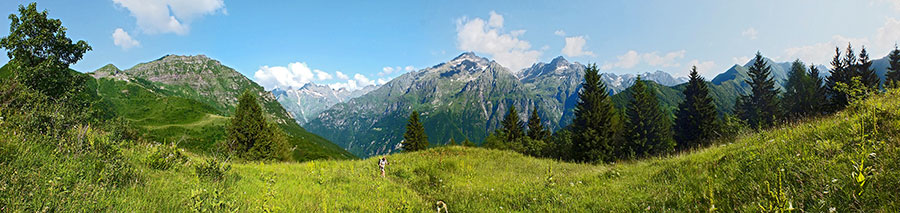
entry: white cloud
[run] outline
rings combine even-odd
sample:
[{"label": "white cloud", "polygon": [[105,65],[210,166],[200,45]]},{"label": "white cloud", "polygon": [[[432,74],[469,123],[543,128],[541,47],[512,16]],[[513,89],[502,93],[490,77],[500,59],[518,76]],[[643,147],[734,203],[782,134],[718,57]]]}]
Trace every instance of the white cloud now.
[{"label": "white cloud", "polygon": [[392,67],[383,67],[381,72],[377,73],[378,76],[383,76],[388,75],[394,72],[395,69]]},{"label": "white cloud", "polygon": [[[698,72],[701,76],[710,77],[717,75],[721,70],[716,69],[718,68],[715,62],[713,61],[705,61],[699,62],[701,61],[694,59],[696,60],[693,60],[688,63],[692,66],[696,66]],[[682,71],[685,73],[689,72],[688,70],[684,70],[686,71]],[[684,75],[687,76],[687,74]]]},{"label": "white cloud", "polygon": [[788,48],[784,50],[784,56],[779,58],[781,60],[790,60],[799,59],[808,63],[821,64],[828,64],[834,55],[834,50],[836,46],[843,51],[850,42],[856,51],[863,46],[865,46],[871,57],[876,59],[884,56],[893,48],[896,43],[900,42],[900,20],[888,17],[882,26],[875,30],[875,34],[870,37],[853,38],[840,35],[835,35],[828,41],[802,46]]},{"label": "white cloud", "polygon": [[609,70],[613,68],[618,68],[629,69],[634,67],[641,63],[645,63],[651,66],[658,67],[677,67],[682,65],[675,60],[684,58],[686,51],[684,50],[670,52],[661,56],[656,52],[645,53],[641,54],[633,50],[631,50],[622,55],[617,57],[618,61],[614,63],[606,63],[601,68],[605,70]]},{"label": "white cloud", "polygon": [[490,18],[486,23],[483,19],[475,18],[470,20],[464,17],[457,20],[457,48],[464,51],[474,51],[489,54],[500,64],[514,71],[518,71],[533,64],[540,56],[542,53],[536,50],[531,50],[531,43],[517,38],[526,32],[523,30],[515,30],[505,34],[502,30],[504,20],[503,16],[491,11]]},{"label": "white cloud", "polygon": [[751,40],[754,40],[758,38],[758,32],[755,28],[751,27],[746,29],[740,34],[745,37],[746,37]]},{"label": "white cloud", "polygon": [[751,60],[750,59],[748,56],[742,56],[740,57],[732,57],[732,62],[735,64],[741,65],[742,66]]},{"label": "white cloud", "polygon": [[348,80],[349,78],[348,76],[343,73],[339,71],[336,71],[335,74],[338,79],[344,80]]},{"label": "white cloud", "polygon": [[408,72],[413,71],[415,71],[415,67],[411,66],[407,66],[403,69]]},{"label": "white cloud", "polygon": [[112,35],[112,37],[115,45],[120,47],[124,50],[131,49],[129,48],[135,47],[139,47],[140,43],[132,38],[130,35],[121,28],[116,28]]},{"label": "white cloud", "polygon": [[224,0],[113,0],[114,4],[128,9],[131,15],[136,18],[137,24],[144,32],[152,34],[163,33],[173,33],[183,35],[188,33],[190,23],[195,19],[204,15],[214,14],[220,12],[226,15]]},{"label": "white cloud", "polygon": [[412,66],[400,67],[402,66],[397,66],[395,67],[383,67],[381,71],[376,74],[379,76],[386,76],[396,72],[407,71],[405,72],[413,71],[416,69]]},{"label": "white cloud", "polygon": [[277,88],[299,88],[315,79],[314,72],[304,63],[297,62],[288,64],[288,67],[276,66],[272,67],[266,66],[261,67],[258,71],[255,72],[254,77],[266,90],[271,90]]},{"label": "white cloud", "polygon": [[377,81],[379,85],[382,85],[388,82],[389,82],[390,79],[387,79],[379,78]]},{"label": "white cloud", "polygon": [[555,35],[560,36],[566,36],[566,32],[562,30],[556,30],[554,33]]},{"label": "white cloud", "polygon": [[328,84],[331,88],[338,89],[345,88],[343,89],[354,90],[360,89],[367,86],[376,85],[380,85],[385,83],[389,80],[381,78],[377,80],[371,80],[365,76],[361,74],[354,74],[353,79],[350,79],[345,82],[340,82]]},{"label": "white cloud", "polygon": [[355,74],[354,77],[358,84],[363,87],[371,85],[375,85],[376,82],[373,80],[369,80],[368,78],[361,74]]},{"label": "white cloud", "polygon": [[333,76],[330,74],[326,72],[319,70],[314,70],[315,74],[316,74],[317,80],[328,80],[333,79]]},{"label": "white cloud", "polygon": [[594,56],[594,53],[590,51],[584,51],[584,47],[586,43],[584,36],[577,36],[573,37],[565,37],[565,46],[561,52],[566,55],[570,57],[574,57],[586,55],[589,56]]}]

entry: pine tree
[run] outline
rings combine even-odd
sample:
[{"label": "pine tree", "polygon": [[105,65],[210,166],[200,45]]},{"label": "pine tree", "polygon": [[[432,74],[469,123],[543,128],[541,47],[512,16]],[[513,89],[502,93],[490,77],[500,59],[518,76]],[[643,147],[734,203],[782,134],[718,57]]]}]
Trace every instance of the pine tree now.
[{"label": "pine tree", "polygon": [[809,108],[812,111],[809,111],[808,115],[815,115],[822,114],[826,108],[822,105],[827,102],[826,93],[827,91],[824,84],[824,80],[821,75],[819,70],[817,66],[810,64],[809,71],[808,75],[810,79],[810,84],[806,86],[811,87],[812,95],[809,102],[810,104]]},{"label": "pine tree", "polygon": [[677,142],[677,147],[683,150],[692,147],[710,145],[715,135],[715,131],[719,128],[715,125],[716,115],[716,109],[712,102],[706,80],[699,75],[695,65],[690,72],[690,79],[683,93],[685,97],[684,101],[679,104],[674,126],[675,138]]},{"label": "pine tree", "polygon": [[426,149],[429,145],[427,137],[424,126],[419,120],[419,114],[417,111],[413,111],[410,115],[404,136],[404,140],[402,144],[403,149],[407,151],[417,151]]},{"label": "pine tree", "polygon": [[525,136],[524,129],[523,130],[524,123],[522,122],[514,105],[510,105],[507,113],[501,123],[500,135],[502,136],[506,143],[515,143]]},{"label": "pine tree", "polygon": [[797,119],[803,117],[812,112],[811,105],[816,104],[817,103],[810,103],[812,98],[814,97],[815,89],[811,84],[815,84],[806,71],[806,67],[799,59],[792,62],[792,67],[788,74],[788,78],[785,87],[785,92],[783,102],[784,112],[789,119]]},{"label": "pine tree", "polygon": [[840,49],[836,47],[835,50],[835,55],[831,63],[832,67],[830,73],[832,74],[827,78],[826,85],[826,95],[828,99],[829,111],[836,111],[841,109],[849,103],[846,94],[836,88],[838,82],[846,84],[849,83],[853,75],[849,68],[849,64],[845,64]]},{"label": "pine tree", "polygon": [[896,87],[900,87],[900,73],[900,48],[895,44],[895,49],[890,53],[889,58],[889,64],[888,71],[886,74],[886,82],[890,82]]},{"label": "pine tree", "polygon": [[609,97],[606,85],[602,81],[596,64],[592,64],[585,69],[584,80],[581,90],[579,94],[579,100],[574,110],[575,117],[572,124],[572,137],[574,153],[576,160],[589,162],[601,160],[604,161],[612,161],[616,150],[615,137],[617,132],[613,124],[616,112]]},{"label": "pine tree", "polygon": [[864,85],[873,91],[876,91],[880,86],[880,78],[872,67],[872,63],[873,63],[870,59],[868,54],[864,46],[863,46],[860,52],[858,62],[856,69],[857,73],[856,75],[861,77],[861,80]]},{"label": "pine tree", "polygon": [[245,91],[239,98],[239,103],[230,122],[226,127],[226,132],[228,141],[227,145],[230,151],[242,158],[252,160],[287,159],[287,142],[281,131],[276,125],[267,123],[263,114],[262,110],[255,97],[250,91]]},{"label": "pine tree", "polygon": [[528,131],[527,133],[528,137],[534,140],[539,140],[544,141],[550,136],[550,132],[544,127],[540,118],[537,111],[537,107],[535,106],[531,113],[527,123]]},{"label": "pine tree", "polygon": [[753,64],[748,70],[749,79],[744,81],[751,87],[751,94],[747,95],[742,95],[737,102],[736,109],[738,113],[738,117],[747,122],[752,128],[757,129],[767,127],[775,123],[778,113],[778,92],[774,86],[775,82],[771,77],[771,68],[766,62],[761,53],[757,52]]},{"label": "pine tree", "polygon": [[448,143],[448,145],[452,146],[456,146],[459,145],[455,140],[455,139],[451,137]]},{"label": "pine tree", "polygon": [[626,115],[625,132],[626,141],[624,153],[632,157],[642,157],[669,152],[674,148],[675,144],[672,138],[669,122],[663,112],[659,107],[658,99],[654,92],[644,84],[639,75],[631,88],[632,99],[625,111]]}]

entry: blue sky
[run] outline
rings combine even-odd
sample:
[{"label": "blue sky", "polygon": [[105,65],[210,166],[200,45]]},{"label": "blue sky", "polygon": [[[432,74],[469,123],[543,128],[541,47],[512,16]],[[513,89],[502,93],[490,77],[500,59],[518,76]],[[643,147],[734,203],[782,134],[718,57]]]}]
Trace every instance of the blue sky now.
[{"label": "blue sky", "polygon": [[[259,82],[268,88],[296,86],[311,82],[351,88],[383,82],[410,70],[416,70],[449,60],[465,51],[474,51],[515,70],[540,61],[545,62],[561,55],[573,61],[599,64],[604,72],[633,73],[661,70],[683,77],[691,65],[698,65],[703,75],[709,78],[736,63],[744,64],[757,50],[779,61],[798,59],[818,64],[828,63],[835,45],[843,47],[850,41],[857,47],[866,45],[874,58],[882,58],[900,38],[900,0],[768,1],[469,1],[249,1],[219,0],[58,0],[38,2],[38,7],[49,11],[51,17],[61,19],[68,30],[69,37],[86,41],[94,47],[74,68],[87,73],[110,62],[123,69],[170,54],[188,55],[205,54]],[[17,6],[31,1],[12,0],[0,2],[0,13],[15,13]],[[8,34],[7,27],[0,27],[0,35]],[[0,24],[8,26],[9,20],[5,18]]]}]

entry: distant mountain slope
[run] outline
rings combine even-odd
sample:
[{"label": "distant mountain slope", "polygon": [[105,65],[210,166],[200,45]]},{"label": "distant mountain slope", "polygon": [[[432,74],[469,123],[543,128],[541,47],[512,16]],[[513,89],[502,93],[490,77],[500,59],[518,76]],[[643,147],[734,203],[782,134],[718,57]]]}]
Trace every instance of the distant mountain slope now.
[{"label": "distant mountain slope", "polygon": [[154,61],[139,64],[132,68],[123,71],[110,65],[104,66],[91,74],[98,79],[98,92],[102,97],[112,100],[120,114],[144,127],[150,137],[160,140],[169,140],[178,141],[184,138],[195,141],[184,142],[186,146],[202,150],[209,150],[214,142],[224,139],[224,123],[236,105],[236,97],[245,90],[255,92],[266,115],[280,126],[291,138],[291,143],[297,147],[293,156],[299,160],[323,158],[352,158],[353,155],[325,139],[310,133],[295,123],[288,113],[284,110],[271,93],[264,91],[262,87],[232,69],[204,56],[181,56],[169,55]]},{"label": "distant mountain slope", "polygon": [[[539,63],[518,73],[514,73],[494,62],[469,52],[443,63],[419,71],[404,74],[363,96],[335,105],[330,109],[323,111],[314,119],[304,125],[310,131],[323,136],[360,156],[378,155],[398,150],[407,117],[412,110],[418,110],[422,115],[430,141],[434,144],[445,144],[449,139],[480,141],[496,128],[510,105],[516,106],[523,118],[536,106],[545,125],[556,130],[570,122],[585,66],[578,63],[571,63],[559,56],[549,63]],[[604,81],[610,85],[610,94],[622,91],[633,83],[635,75],[604,74]],[[641,74],[668,83],[684,82],[663,72]]]},{"label": "distant mountain slope", "polygon": [[300,125],[304,124],[310,120],[315,118],[319,113],[338,103],[345,102],[353,98],[358,97],[371,91],[378,88],[374,85],[355,90],[350,90],[343,88],[337,90],[325,85],[318,85],[314,83],[308,83],[302,87],[297,89],[289,88],[285,89],[277,88],[271,91],[278,101],[291,115]]}]

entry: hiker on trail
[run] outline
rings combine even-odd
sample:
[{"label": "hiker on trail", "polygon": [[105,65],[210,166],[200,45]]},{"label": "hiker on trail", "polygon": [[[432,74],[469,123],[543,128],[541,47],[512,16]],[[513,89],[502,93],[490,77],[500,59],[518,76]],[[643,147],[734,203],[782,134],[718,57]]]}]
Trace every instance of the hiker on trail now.
[{"label": "hiker on trail", "polygon": [[385,167],[388,163],[385,157],[382,157],[379,161],[379,163],[378,164],[381,171],[381,176],[384,177],[385,177]]}]

